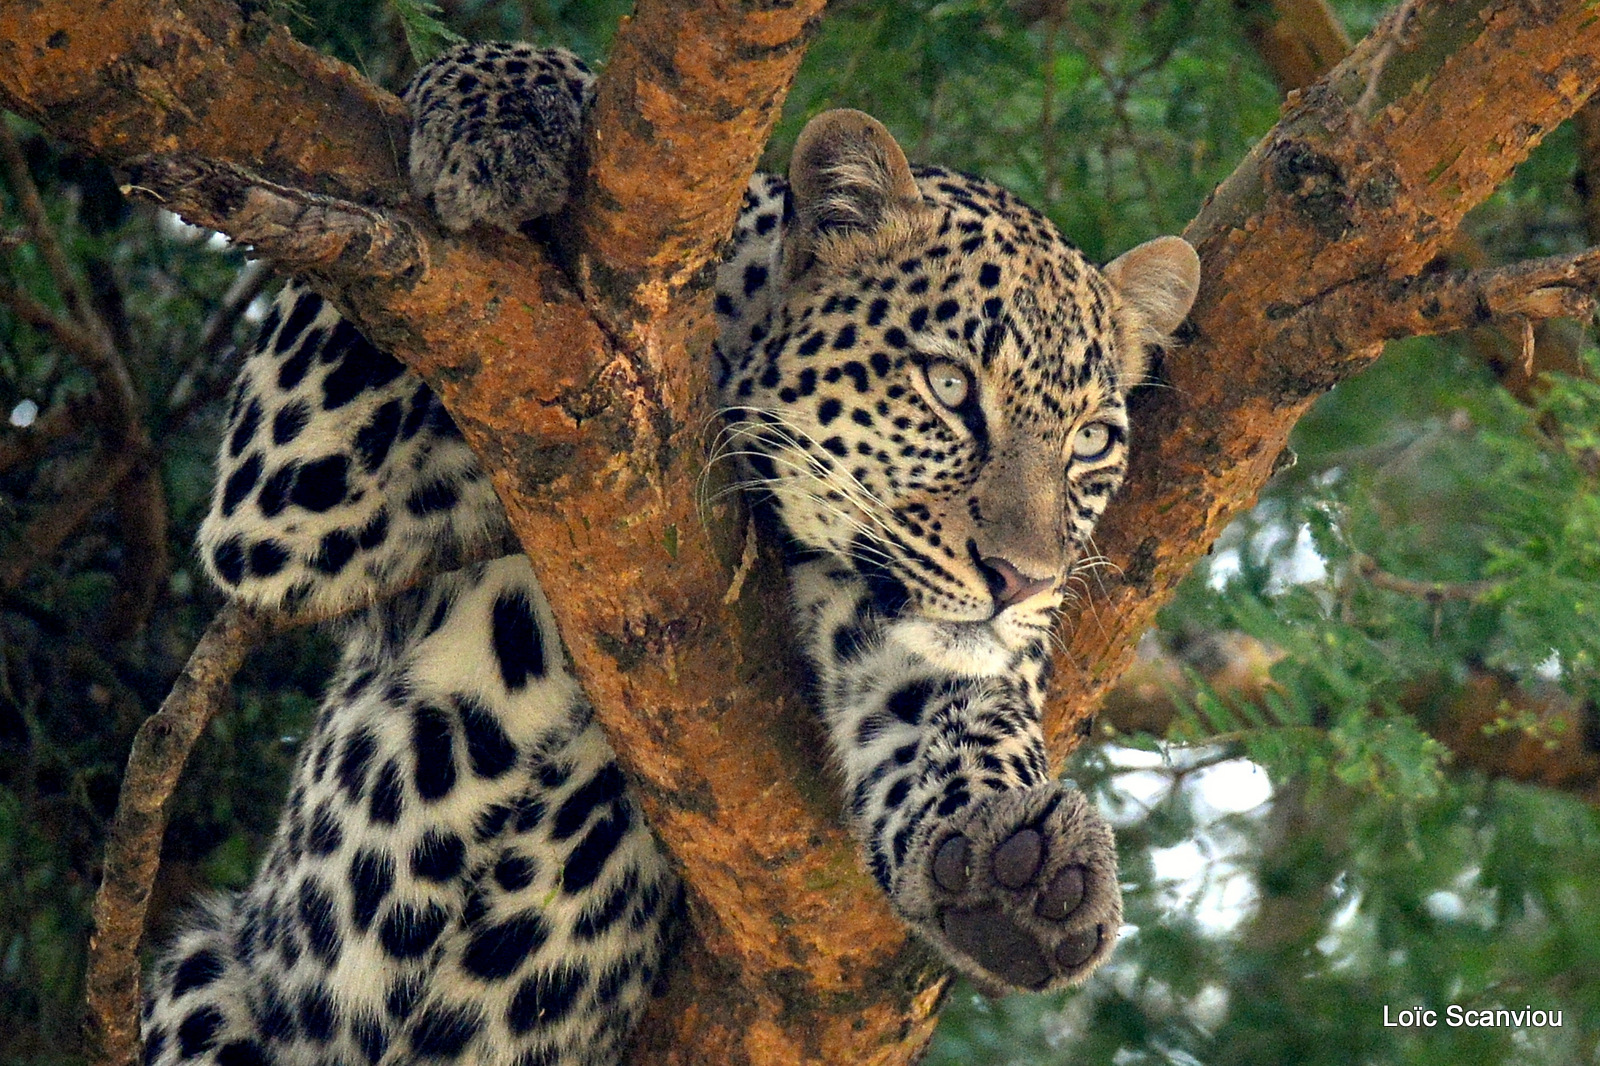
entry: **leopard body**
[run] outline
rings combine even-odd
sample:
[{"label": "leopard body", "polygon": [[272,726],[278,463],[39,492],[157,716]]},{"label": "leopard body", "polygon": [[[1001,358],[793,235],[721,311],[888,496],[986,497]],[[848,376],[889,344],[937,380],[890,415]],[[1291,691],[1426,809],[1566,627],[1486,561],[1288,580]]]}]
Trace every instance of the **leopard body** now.
[{"label": "leopard body", "polygon": [[[867,866],[899,914],[954,965],[994,987],[1046,989],[1082,979],[1110,953],[1121,919],[1112,834],[1082,796],[1053,779],[1040,728],[1051,628],[1069,574],[1126,466],[1126,392],[1142,378],[1145,351],[1181,320],[1194,293],[1193,251],[1156,241],[1097,271],[1044,218],[995,185],[934,167],[912,170],[879,125],[855,112],[831,112],[802,134],[788,178],[757,174],[716,282],[717,372],[727,417],[716,454],[735,457],[757,507],[771,514],[788,550],[797,632]],[[563,655],[554,620],[483,471],[433,392],[302,283],[287,285],[269,314],[235,391],[200,550],[208,571],[233,598],[258,607],[340,613],[344,657],[302,751],[279,832],[252,886],[200,908],[153,968],[143,1027],[147,1063],[386,1063],[452,1060],[524,1066],[615,1064],[680,924],[682,890]],[[413,111],[412,179],[453,229],[485,221],[511,230],[562,208],[593,79],[570,52],[519,45],[470,45],[425,67],[406,94]]]}]

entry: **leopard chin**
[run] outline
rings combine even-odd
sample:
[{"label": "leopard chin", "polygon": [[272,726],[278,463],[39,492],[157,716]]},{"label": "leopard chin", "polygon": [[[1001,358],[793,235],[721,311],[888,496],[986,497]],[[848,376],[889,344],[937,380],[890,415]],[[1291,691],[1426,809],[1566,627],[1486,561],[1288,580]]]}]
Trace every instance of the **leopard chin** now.
[{"label": "leopard chin", "polygon": [[1014,671],[1017,659],[1039,643],[1042,633],[1048,633],[1052,618],[1051,612],[1029,612],[1040,620],[1027,622],[1011,617],[1012,611],[1005,611],[994,618],[975,621],[951,621],[915,616],[903,616],[888,627],[887,639],[905,652],[923,660],[936,671],[966,678],[1003,677]]}]

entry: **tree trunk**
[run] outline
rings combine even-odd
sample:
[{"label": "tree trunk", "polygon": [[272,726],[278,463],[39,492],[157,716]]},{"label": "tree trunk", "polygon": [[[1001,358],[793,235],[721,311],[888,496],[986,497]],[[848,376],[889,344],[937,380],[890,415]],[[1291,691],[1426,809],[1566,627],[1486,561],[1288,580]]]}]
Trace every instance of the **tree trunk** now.
[{"label": "tree trunk", "polygon": [[[0,8],[0,102],[121,165],[146,152],[181,156],[133,168],[188,216],[250,241],[333,296],[371,337],[429,378],[487,465],[554,607],[578,673],[689,883],[693,926],[684,961],[641,1032],[635,1063],[909,1063],[929,1038],[944,976],[890,916],[841,827],[809,719],[787,683],[781,583],[768,565],[733,605],[724,605],[740,525],[727,504],[701,518],[692,502],[703,455],[709,272],[823,1],[744,9],[689,0],[640,0],[600,81],[587,184],[569,232],[575,284],[539,249],[500,234],[445,235],[406,205],[394,145],[402,144],[396,101],[223,0],[42,0]],[[1304,94],[1189,227],[1206,267],[1191,342],[1166,360],[1173,387],[1139,400],[1133,478],[1099,538],[1121,575],[1104,580],[1075,621],[1047,727],[1060,757],[1182,574],[1265,482],[1291,426],[1316,395],[1372,359],[1383,336],[1339,311],[1404,283],[1550,127],[1575,110],[1600,70],[1600,30],[1577,5],[1436,3],[1420,3],[1392,45],[1367,41],[1323,85]],[[211,164],[243,164],[274,181],[379,205],[382,212],[302,197]]]}]

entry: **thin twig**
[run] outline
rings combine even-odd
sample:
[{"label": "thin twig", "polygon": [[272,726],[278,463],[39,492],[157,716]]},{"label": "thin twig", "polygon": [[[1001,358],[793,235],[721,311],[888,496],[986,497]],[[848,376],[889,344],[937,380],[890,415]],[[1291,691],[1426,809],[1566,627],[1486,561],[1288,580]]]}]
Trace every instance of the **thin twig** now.
[{"label": "thin twig", "polygon": [[1372,558],[1362,553],[1353,553],[1352,560],[1358,572],[1374,586],[1423,600],[1435,605],[1448,601],[1475,601],[1502,587],[1502,581],[1482,580],[1462,582],[1445,582],[1423,581],[1404,577],[1387,572]]},{"label": "thin twig", "polygon": [[1332,289],[1283,319],[1279,343],[1323,345],[1353,351],[1370,344],[1405,337],[1433,335],[1503,321],[1522,320],[1529,323],[1557,317],[1586,318],[1594,313],[1600,282],[1600,249],[1589,249],[1580,253],[1529,260],[1501,267],[1473,271],[1456,271],[1396,281],[1381,277],[1360,280]]},{"label": "thin twig", "polygon": [[1369,68],[1365,88],[1351,110],[1352,123],[1369,118],[1379,92],[1379,82],[1386,67],[1398,46],[1404,42],[1407,28],[1415,8],[1416,0],[1403,0],[1382,31],[1384,35],[1381,45]]},{"label": "thin twig", "polygon": [[[45,263],[63,299],[76,322],[86,324],[97,320],[87,293],[71,266],[57,238],[38,190],[31,177],[26,160],[7,122],[0,121],[0,165],[4,166],[10,186],[36,249]],[[106,346],[111,345],[108,332],[104,337]]]},{"label": "thin twig", "polygon": [[754,569],[758,552],[758,542],[756,525],[753,518],[748,521],[744,536],[744,542],[740,561],[722,601],[723,605],[730,605],[738,601],[742,593],[743,586]]},{"label": "thin twig", "polygon": [[74,322],[57,314],[40,302],[8,281],[0,278],[0,303],[7,307],[21,320],[46,334],[69,354],[91,368],[105,358],[107,349],[101,345],[100,340]]},{"label": "thin twig", "polygon": [[70,328],[46,308],[47,319],[25,305],[23,294],[13,289],[6,300],[19,314],[57,338],[88,369],[108,402],[107,418],[114,431],[112,438],[136,447],[143,435],[140,419],[142,403],[131,376],[114,343],[111,330],[96,309],[88,291],[70,265],[12,132],[4,122],[0,122],[0,158],[37,252],[46,263],[75,328]]},{"label": "thin twig", "polygon": [[123,452],[104,459],[93,460],[74,484],[27,524],[0,562],[0,591],[16,588],[35,567],[49,560],[64,541],[83,525],[118,487],[143,457],[131,452]]},{"label": "thin twig", "polygon": [[[117,577],[117,592],[106,628],[113,637],[127,636],[140,629],[169,570],[166,497],[143,416],[144,404],[116,338],[130,339],[127,331],[113,329],[69,261],[10,127],[0,120],[0,159],[36,250],[47,265],[69,315],[64,319],[9,282],[0,282],[0,299],[25,321],[43,331],[80,362],[94,379],[102,452],[112,456],[108,469],[99,470],[37,517],[23,533],[18,548],[0,567],[0,588],[14,588],[36,566],[48,559],[74,531],[87,521],[107,495],[114,494],[118,526],[124,531],[127,551]],[[107,267],[99,278],[110,306],[121,306],[114,276]]]},{"label": "thin twig", "polygon": [[1533,319],[1526,315],[1516,315],[1513,320],[1520,325],[1519,336],[1524,375],[1531,377],[1534,370],[1536,350],[1536,343]]}]

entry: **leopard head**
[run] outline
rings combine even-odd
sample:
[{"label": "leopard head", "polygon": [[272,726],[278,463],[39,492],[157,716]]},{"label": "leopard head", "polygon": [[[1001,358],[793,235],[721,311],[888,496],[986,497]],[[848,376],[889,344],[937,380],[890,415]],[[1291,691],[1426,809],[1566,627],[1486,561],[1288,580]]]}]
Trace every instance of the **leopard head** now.
[{"label": "leopard head", "polygon": [[736,362],[725,392],[754,481],[767,491],[790,535],[804,547],[846,557],[870,580],[885,613],[924,623],[932,647],[1017,648],[1050,626],[1073,566],[1086,553],[1092,529],[1125,474],[1128,441],[1127,392],[1144,379],[1149,349],[1163,341],[1188,313],[1198,286],[1198,258],[1185,240],[1167,236],[1137,247],[1101,270],[1091,264],[1040,214],[992,183],[936,168],[913,168],[884,126],[858,111],[831,111],[808,124],[793,153],[775,289],[763,330]]}]

